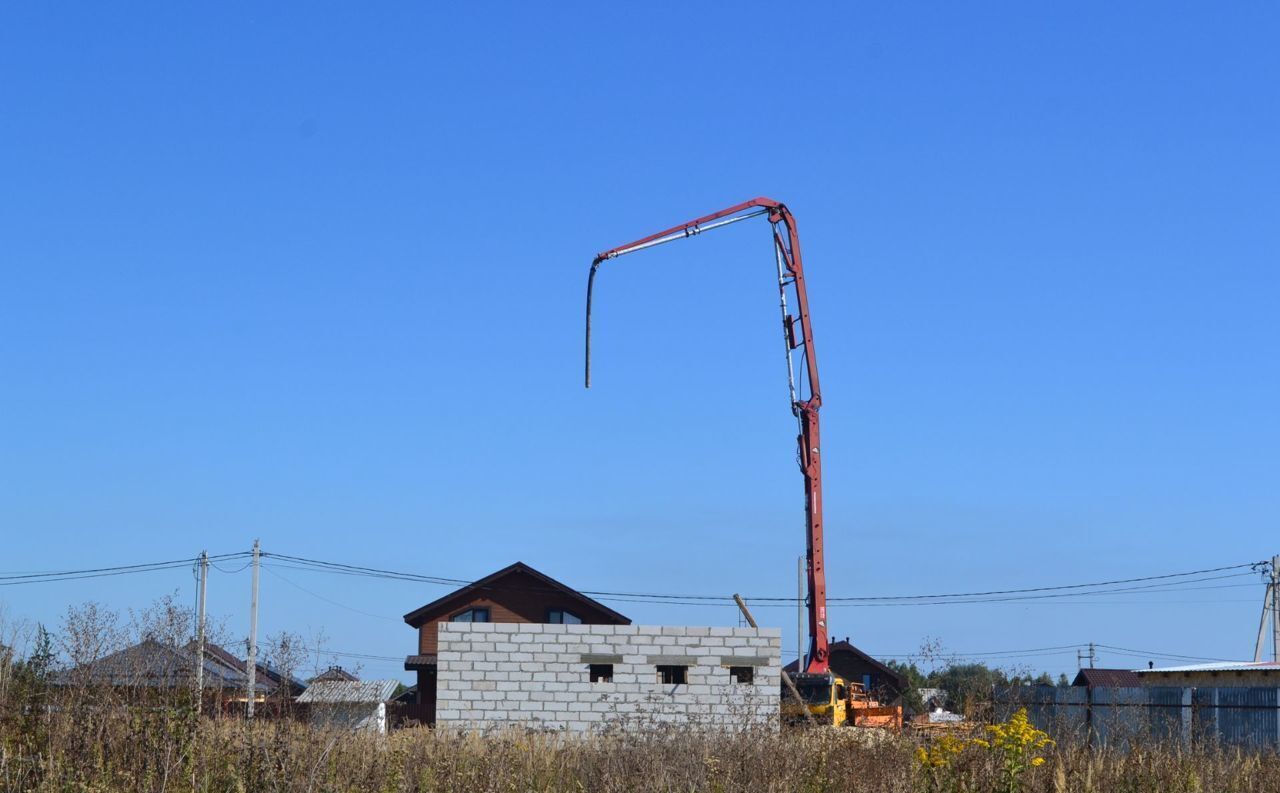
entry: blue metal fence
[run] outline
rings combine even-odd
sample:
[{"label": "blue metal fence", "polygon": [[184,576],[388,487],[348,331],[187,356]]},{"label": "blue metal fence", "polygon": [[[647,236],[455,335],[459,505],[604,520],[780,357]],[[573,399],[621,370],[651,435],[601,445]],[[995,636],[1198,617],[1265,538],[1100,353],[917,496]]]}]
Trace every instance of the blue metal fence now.
[{"label": "blue metal fence", "polygon": [[1175,741],[1206,740],[1234,746],[1280,748],[1280,688],[1244,687],[1095,687],[1091,689],[1080,687],[996,687],[993,700],[996,719],[1005,720],[1020,708],[1026,708],[1030,722],[1058,738],[1088,738],[1093,744],[1124,747],[1136,740]]}]

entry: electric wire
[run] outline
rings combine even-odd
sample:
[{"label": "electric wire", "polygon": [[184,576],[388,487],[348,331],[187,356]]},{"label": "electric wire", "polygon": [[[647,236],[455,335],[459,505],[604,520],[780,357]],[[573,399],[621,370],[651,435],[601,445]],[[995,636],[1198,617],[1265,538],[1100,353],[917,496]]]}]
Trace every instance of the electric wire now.
[{"label": "electric wire", "polygon": [[[903,605],[917,601],[927,605],[962,603],[983,603],[1137,592],[1187,591],[1195,588],[1184,585],[1251,575],[1258,563],[1244,563],[1197,570],[1088,583],[955,593],[844,597],[828,598],[829,605],[866,605],[870,604]],[[341,574],[455,586],[471,586],[476,584],[466,580],[339,563],[296,556],[263,552],[265,556],[292,563],[295,569],[319,569]],[[617,602],[650,603],[668,602],[674,605],[733,605],[730,596],[608,591],[604,590],[579,590],[582,595]],[[801,601],[793,597],[747,596],[743,598],[766,608],[770,603],[795,604]],[[1221,576],[1205,575],[1227,571],[1241,571]],[[547,591],[550,587],[523,587],[530,590]],[[1143,584],[1139,586],[1118,587],[1123,584]]]},{"label": "electric wire", "polygon": [[370,617],[396,622],[402,622],[400,618],[369,612],[353,607],[332,599],[299,585],[272,569],[275,565],[262,564],[262,568],[270,575],[303,592],[322,601],[355,613]]},{"label": "electric wire", "polygon": [[1095,648],[1106,649],[1119,654],[1136,656],[1140,657],[1145,656],[1152,656],[1175,660],[1202,661],[1230,661],[1230,659],[1163,653],[1157,653],[1145,651],[1100,644],[1095,644]]},{"label": "electric wire", "polygon": [[[0,576],[0,586],[7,586],[100,578],[186,568],[199,560],[199,556],[182,559],[108,567],[57,571],[46,573],[38,573]],[[247,552],[209,556],[210,560],[224,560],[245,557]]]},{"label": "electric wire", "polygon": [[247,562],[234,570],[229,570],[225,569],[211,561],[210,564],[214,569],[227,574],[237,574],[247,569],[252,565],[252,561]]},{"label": "electric wire", "polygon": [[[924,595],[870,596],[831,598],[833,605],[858,607],[962,604],[967,603],[1019,603],[1033,606],[1043,598],[1067,598],[1126,593],[1152,594],[1198,590],[1256,587],[1259,583],[1192,586],[1187,585],[1249,576],[1268,566],[1266,562],[1231,565],[1189,571],[1088,583]],[[398,622],[399,618],[363,611],[305,588],[276,571],[289,569],[443,585],[472,586],[475,581],[374,568],[289,555],[264,552],[260,555],[277,561],[262,566],[273,576],[315,598],[361,615]],[[99,578],[187,568],[195,572],[200,556],[179,559],[84,569],[0,574],[0,586]],[[580,594],[621,602],[669,605],[735,607],[728,596],[584,590]],[[941,653],[939,658],[1009,660],[1070,654],[1090,646],[1083,644],[984,652]],[[1178,661],[1230,661],[1220,658],[1154,651],[1094,643],[1095,648],[1123,656]],[[319,654],[375,661],[398,662],[400,657],[313,648]],[[248,568],[251,561],[231,571],[215,563],[251,557],[250,551],[207,556],[211,566],[223,573],[235,574]],[[749,597],[760,608],[793,608],[800,600],[793,597]],[[876,653],[878,657],[909,660],[922,658],[921,653]],[[1111,605],[1118,601],[1084,601],[1058,600],[1065,603]],[[1213,600],[1181,602],[1250,602]],[[548,590],[546,586],[526,589]]]},{"label": "electric wire", "polygon": [[[835,597],[828,600],[831,607],[889,607],[1007,603],[1029,605],[1068,603],[1077,604],[1112,604],[1120,602],[1112,599],[1090,601],[1072,599],[1125,593],[1147,595],[1225,588],[1254,587],[1260,584],[1220,584],[1205,586],[1189,585],[1247,576],[1269,564],[1264,562],[1231,565],[1188,571],[1088,583],[925,595],[919,594],[880,596]],[[264,552],[262,556],[275,558],[272,567],[450,586],[476,586],[475,582],[462,579],[361,566],[297,556]],[[0,575],[0,586],[86,579],[169,570],[198,564],[199,556],[183,559],[86,569]],[[581,594],[612,602],[671,606],[736,608],[729,596],[595,590],[582,590]],[[802,600],[794,597],[751,596],[746,598],[757,608],[792,608]],[[397,618],[355,609],[307,589],[277,573],[272,573],[290,585],[333,605],[367,616],[393,621]],[[216,563],[250,557],[250,551],[208,556],[211,565],[221,572],[234,574],[246,569],[251,562],[232,570]],[[541,592],[550,591],[550,586],[526,587]],[[1227,601],[1205,600],[1192,602],[1214,603]],[[1205,575],[1221,572],[1228,575]]]},{"label": "electric wire", "polygon": [[[1065,599],[1098,595],[1132,593],[1139,594],[1159,594],[1211,589],[1258,586],[1254,584],[1221,585],[1204,587],[1161,585],[1150,587],[1135,587],[1107,590],[1093,590],[1042,595],[1000,598],[973,598],[969,599],[896,602],[883,601],[873,602],[829,602],[829,608],[918,607],[940,605],[1019,603],[1027,605],[1040,605],[1039,601],[1053,600],[1057,603],[1073,603]],[[600,595],[587,591],[582,591],[600,601],[615,603],[630,603],[675,606],[737,608],[729,596],[699,596],[699,600],[678,600],[666,596],[655,598],[638,593],[634,596]],[[411,577],[364,573],[303,565],[287,565],[276,563],[277,568],[406,581],[417,581]],[[794,598],[758,599],[744,598],[753,602],[753,608],[794,608],[801,600]],[[553,590],[541,587],[516,587],[504,585],[481,588],[509,591],[530,591],[545,592]],[[1189,580],[1183,583],[1231,578],[1236,575],[1210,578]],[[1091,601],[1095,604],[1115,603],[1119,601]],[[1206,603],[1220,601],[1207,600],[1203,601],[1181,601]],[[1141,603],[1150,601],[1127,601],[1133,603]]]}]

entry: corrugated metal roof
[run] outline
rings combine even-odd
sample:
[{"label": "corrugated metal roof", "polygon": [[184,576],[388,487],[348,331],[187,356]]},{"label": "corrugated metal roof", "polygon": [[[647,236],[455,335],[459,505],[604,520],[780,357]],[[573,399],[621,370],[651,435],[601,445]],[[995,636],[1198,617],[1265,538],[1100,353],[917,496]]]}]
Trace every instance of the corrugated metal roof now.
[{"label": "corrugated metal roof", "polygon": [[1225,661],[1216,662],[1135,670],[1140,675],[1149,673],[1170,672],[1205,672],[1228,671],[1263,671],[1267,670],[1280,671],[1280,662],[1273,661],[1253,662],[1242,662]]},{"label": "corrugated metal roof", "polygon": [[321,681],[313,683],[296,699],[300,703],[376,703],[390,701],[399,683],[395,680],[370,680],[368,681]]}]

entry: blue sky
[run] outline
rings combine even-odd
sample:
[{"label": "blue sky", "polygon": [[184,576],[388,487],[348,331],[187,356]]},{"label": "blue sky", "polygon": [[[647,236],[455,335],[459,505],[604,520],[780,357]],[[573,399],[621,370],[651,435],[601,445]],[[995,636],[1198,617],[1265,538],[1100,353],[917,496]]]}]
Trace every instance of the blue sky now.
[{"label": "blue sky", "polygon": [[[801,502],[778,338],[766,223],[749,224],[610,264],[599,283],[596,388],[580,388],[582,304],[587,267],[594,252],[762,193],[786,201],[801,222],[823,380],[829,577],[832,596],[928,593],[1076,583],[1255,561],[1279,552],[1277,309],[1278,13],[1267,5],[816,4],[780,14],[776,5],[431,7],[276,3],[197,9],[138,4],[7,5],[0,20],[0,526],[4,571],[93,567],[243,550],[258,536],[269,551],[468,579],[520,559],[578,588],[622,591],[791,595],[803,542]],[[1250,654],[1262,588],[1250,577],[1222,588],[1061,602],[835,609],[831,631],[877,654],[912,652],[927,636],[960,653],[1097,643],[1170,653],[1233,658]],[[397,619],[446,589],[277,569],[263,576],[262,630],[325,631],[331,648],[394,658],[412,650],[414,635]],[[68,604],[92,598],[123,609],[176,589],[191,597],[191,576],[184,571],[3,589],[8,614],[54,622]],[[640,623],[734,623],[732,608],[613,604]],[[209,608],[244,632],[248,576],[214,573]],[[1073,651],[1025,659],[1055,673],[1075,666]],[[793,648],[794,612],[761,607],[762,622],[782,625]],[[365,674],[405,676],[395,661],[364,661]],[[1144,657],[1102,656],[1105,665],[1142,665]]]}]

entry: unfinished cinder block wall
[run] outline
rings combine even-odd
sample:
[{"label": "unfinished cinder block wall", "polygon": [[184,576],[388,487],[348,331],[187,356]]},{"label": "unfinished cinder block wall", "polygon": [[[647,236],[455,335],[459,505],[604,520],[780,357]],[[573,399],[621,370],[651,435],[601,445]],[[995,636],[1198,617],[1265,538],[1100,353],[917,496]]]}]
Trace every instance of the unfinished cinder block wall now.
[{"label": "unfinished cinder block wall", "polygon": [[511,724],[586,733],[612,727],[641,729],[669,722],[727,729],[777,725],[780,687],[780,628],[461,623],[443,623],[439,625],[437,725],[444,728],[485,729]]}]

